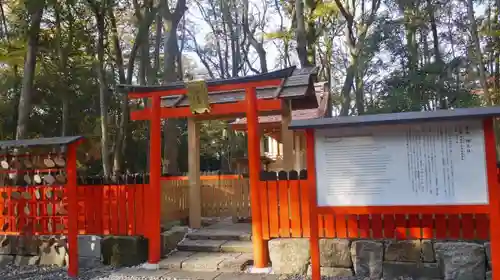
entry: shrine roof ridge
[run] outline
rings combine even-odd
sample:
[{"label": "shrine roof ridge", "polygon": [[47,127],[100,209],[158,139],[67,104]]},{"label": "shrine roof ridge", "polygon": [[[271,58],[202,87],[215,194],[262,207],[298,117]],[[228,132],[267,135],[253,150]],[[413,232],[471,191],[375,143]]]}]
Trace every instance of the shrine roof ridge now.
[{"label": "shrine roof ridge", "polygon": [[[208,86],[221,85],[235,84],[253,82],[265,80],[281,79],[286,78],[297,75],[314,75],[317,71],[317,67],[308,68],[300,69],[296,69],[296,66],[293,66],[283,69],[256,75],[250,76],[229,78],[227,79],[217,79],[207,80],[206,82]],[[121,90],[128,90],[129,92],[140,93],[147,93],[157,91],[163,91],[170,90],[181,89],[185,88],[185,81],[177,81],[162,85],[134,85],[120,84],[116,87]]]},{"label": "shrine roof ridge", "polygon": [[343,116],[327,118],[321,118],[302,120],[295,120],[290,123],[289,128],[294,130],[301,129],[321,129],[347,127],[376,126],[374,125],[390,125],[410,123],[453,120],[474,119],[484,119],[484,118],[500,116],[500,106],[494,106],[490,107],[461,108],[446,110],[408,112],[377,114],[354,116]]},{"label": "shrine roof ridge", "polygon": [[23,147],[45,146],[58,145],[67,145],[75,142],[79,140],[85,138],[82,136],[66,136],[62,137],[58,137],[40,138],[28,139],[10,140],[0,141],[0,149],[10,148]]}]

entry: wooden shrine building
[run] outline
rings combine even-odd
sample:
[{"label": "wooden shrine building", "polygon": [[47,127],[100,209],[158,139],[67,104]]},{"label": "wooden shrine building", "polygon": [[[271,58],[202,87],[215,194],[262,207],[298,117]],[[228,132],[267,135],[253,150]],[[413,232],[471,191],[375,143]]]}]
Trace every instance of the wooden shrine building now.
[{"label": "wooden shrine building", "polygon": [[[291,115],[286,111],[282,111],[281,114],[263,116],[259,117],[259,124],[261,131],[261,138],[260,140],[262,169],[267,171],[294,170],[306,169],[305,134],[301,131],[292,131],[288,129],[289,121],[314,119],[325,117],[327,112],[330,93],[328,82],[319,82],[314,84],[314,91],[317,101],[318,106],[302,106],[300,109],[292,106]],[[248,157],[236,158],[233,164],[240,173],[244,173],[248,172]],[[247,131],[247,122],[246,118],[240,118],[230,124],[231,128],[237,131]]]}]

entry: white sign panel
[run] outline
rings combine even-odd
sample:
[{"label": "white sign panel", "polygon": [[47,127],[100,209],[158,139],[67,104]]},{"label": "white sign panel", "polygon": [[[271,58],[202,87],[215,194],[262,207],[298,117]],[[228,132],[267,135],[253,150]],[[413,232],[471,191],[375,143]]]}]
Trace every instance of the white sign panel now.
[{"label": "white sign panel", "polygon": [[317,130],[315,136],[316,141],[315,146],[318,206],[380,206],[403,205],[446,205],[487,204],[488,200],[484,140],[482,121],[448,122],[383,126],[360,128],[339,128],[328,130]]}]

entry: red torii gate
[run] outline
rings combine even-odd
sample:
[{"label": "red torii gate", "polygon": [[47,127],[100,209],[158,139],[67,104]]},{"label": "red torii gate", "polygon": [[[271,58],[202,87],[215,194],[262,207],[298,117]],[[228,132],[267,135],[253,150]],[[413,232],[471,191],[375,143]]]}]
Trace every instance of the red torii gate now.
[{"label": "red torii gate", "polygon": [[[221,80],[212,80],[206,81],[209,98],[223,91],[244,91],[244,96],[237,98],[227,98],[217,103],[210,102],[210,112],[202,114],[193,114],[189,106],[177,107],[183,100],[187,94],[185,82],[178,82],[161,86],[142,86],[120,85],[123,90],[128,90],[128,100],[148,98],[150,102],[146,108],[131,112],[131,120],[150,120],[150,151],[149,164],[150,172],[149,195],[151,199],[149,205],[145,231],[149,240],[149,252],[148,263],[157,264],[160,259],[160,212],[161,204],[160,200],[161,194],[160,184],[161,168],[161,118],[180,118],[187,117],[201,119],[225,118],[246,115],[248,122],[248,145],[249,167],[252,213],[252,227],[254,259],[255,266],[259,268],[267,266],[268,262],[267,249],[262,234],[260,203],[258,188],[259,184],[260,160],[260,132],[258,128],[258,118],[259,112],[270,113],[282,110],[281,92],[287,80],[294,72],[295,66],[282,70],[254,76]],[[272,88],[272,94],[262,98],[257,98],[257,88]],[[170,107],[162,107],[162,99],[178,96]],[[307,81],[306,87],[310,89],[310,75],[304,75],[303,80]],[[301,95],[294,94],[293,98],[306,96],[305,92]]]}]

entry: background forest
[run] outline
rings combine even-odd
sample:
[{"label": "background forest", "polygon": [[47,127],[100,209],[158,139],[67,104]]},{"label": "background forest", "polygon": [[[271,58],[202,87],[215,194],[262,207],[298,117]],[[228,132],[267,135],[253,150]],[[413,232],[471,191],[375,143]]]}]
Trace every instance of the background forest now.
[{"label": "background forest", "polygon": [[[81,151],[80,168],[87,173],[108,175],[116,173],[143,171],[147,169],[148,133],[147,122],[130,122],[125,93],[114,90],[117,84],[133,84],[152,85],[183,79],[189,74],[209,78],[224,78],[261,73],[292,65],[319,67],[319,80],[330,82],[333,115],[349,115],[388,112],[414,111],[497,104],[500,90],[500,55],[499,0],[245,0],[0,0],[0,139],[24,138],[41,136],[84,135],[88,139]],[[246,149],[245,137],[228,129],[227,121],[203,122],[201,137],[202,169],[229,170],[231,157],[244,155]],[[172,173],[187,170],[186,120],[169,120],[164,123],[164,146],[165,172]]]}]

